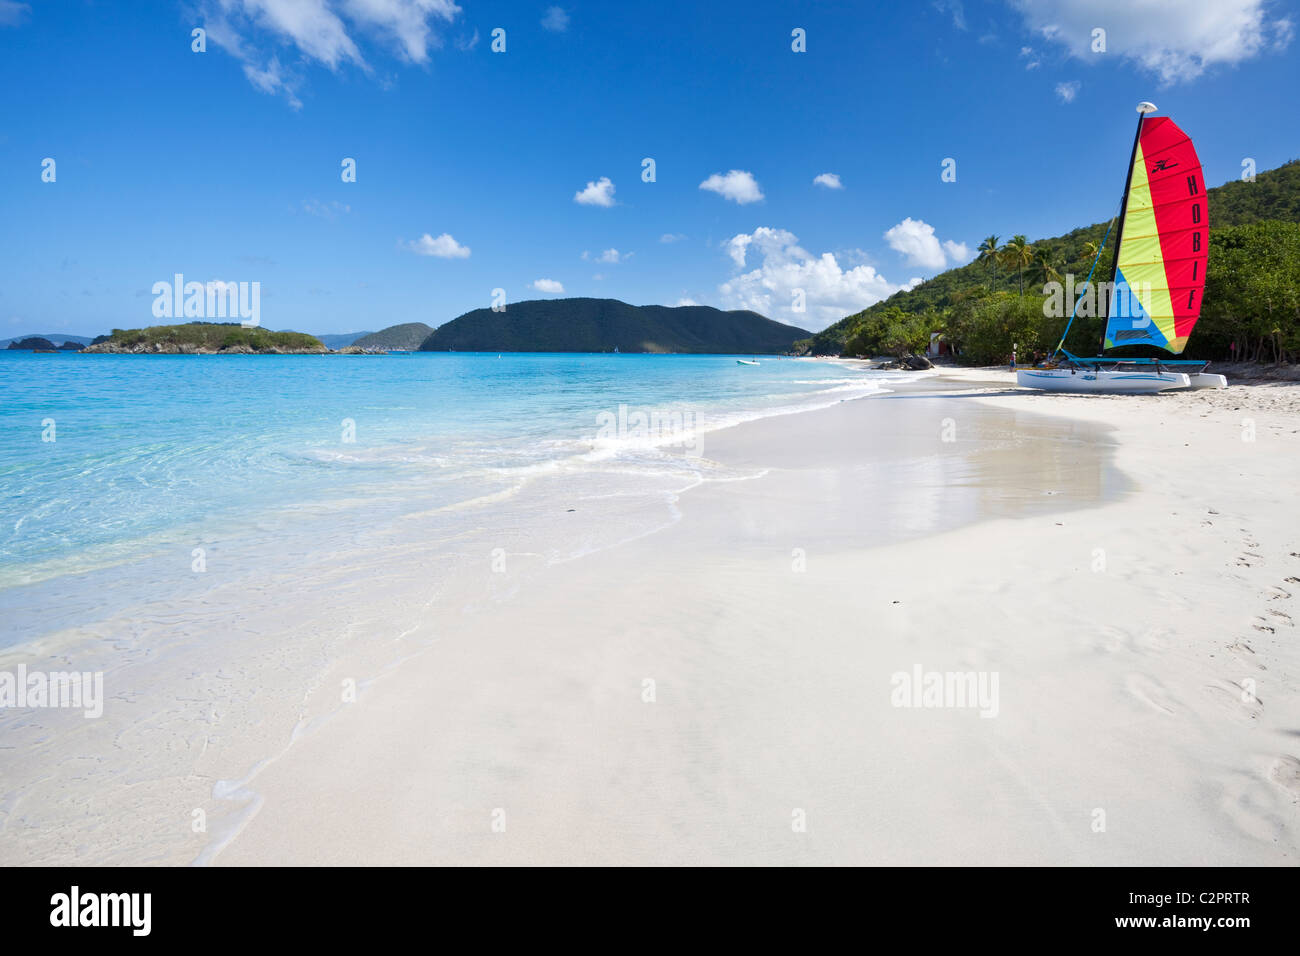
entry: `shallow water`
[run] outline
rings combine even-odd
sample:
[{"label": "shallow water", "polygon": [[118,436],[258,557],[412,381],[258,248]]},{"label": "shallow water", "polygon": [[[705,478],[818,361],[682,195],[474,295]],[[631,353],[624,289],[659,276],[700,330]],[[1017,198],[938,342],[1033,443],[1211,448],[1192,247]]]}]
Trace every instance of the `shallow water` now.
[{"label": "shallow water", "polygon": [[150,554],[160,545],[199,539],[286,509],[362,505],[380,514],[418,498],[423,509],[451,508],[510,495],[531,477],[565,467],[643,472],[652,485],[666,468],[680,479],[683,463],[656,453],[655,444],[627,431],[600,440],[602,413],[617,419],[619,405],[642,411],[668,409],[701,431],[757,416],[812,406],[873,391],[885,376],[824,362],[763,359],[758,367],[742,367],[728,356],[570,355],[421,353],[376,357],[302,356],[79,356],[0,352],[0,589]]}]

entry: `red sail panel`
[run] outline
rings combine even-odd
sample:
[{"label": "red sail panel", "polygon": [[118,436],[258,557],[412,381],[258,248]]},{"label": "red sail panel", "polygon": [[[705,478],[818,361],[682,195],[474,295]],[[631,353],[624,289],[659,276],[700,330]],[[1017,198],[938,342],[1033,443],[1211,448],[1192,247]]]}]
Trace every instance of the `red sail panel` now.
[{"label": "red sail panel", "polygon": [[1152,117],[1145,120],[1140,139],[1142,161],[1145,165],[1174,322],[1173,340],[1179,352],[1200,316],[1208,251],[1208,215],[1202,167],[1190,138],[1168,117]]}]

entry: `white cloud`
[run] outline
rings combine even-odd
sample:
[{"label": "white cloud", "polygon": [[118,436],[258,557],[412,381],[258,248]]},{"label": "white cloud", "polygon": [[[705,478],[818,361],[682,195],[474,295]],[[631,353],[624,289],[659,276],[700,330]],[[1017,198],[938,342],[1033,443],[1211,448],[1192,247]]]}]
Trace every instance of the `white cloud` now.
[{"label": "white cloud", "polygon": [[967,244],[963,243],[959,243],[952,240],[943,240],[942,246],[950,263],[954,265],[964,264],[972,258],[972,254]]},{"label": "white cloud", "polygon": [[[1138,0],[1011,0],[1031,29],[1064,48],[1069,55],[1093,63],[1112,55],[1129,59],[1159,78],[1163,86],[1194,79],[1213,65],[1232,65],[1251,59],[1267,48],[1282,49],[1289,43],[1293,32],[1289,18],[1270,19],[1267,0],[1180,0],[1177,4]],[[1092,31],[1099,26],[1105,27],[1107,53],[1093,53]]]},{"label": "white cloud", "polygon": [[611,248],[594,255],[586,251],[583,252],[581,258],[585,261],[589,261],[607,264],[616,264],[631,257],[633,253],[622,254],[615,248]]},{"label": "white cloud", "polygon": [[468,258],[471,254],[470,248],[459,244],[449,233],[444,233],[435,238],[426,232],[420,239],[407,242],[405,246],[416,254],[444,258]]},{"label": "white cloud", "polygon": [[540,292],[548,294],[563,294],[565,290],[561,282],[547,278],[544,278],[533,281],[532,287]]},{"label": "white cloud", "polygon": [[[441,42],[429,24],[432,17],[451,23],[462,9],[450,0],[342,0],[340,5],[350,21],[365,30],[379,34],[395,46],[400,57],[412,63],[425,63],[428,59],[428,48],[440,46]],[[274,0],[286,4],[289,0]]]},{"label": "white cloud", "polygon": [[828,172],[820,174],[813,179],[814,184],[820,185],[830,189],[836,190],[844,188],[838,174]]},{"label": "white cloud", "polygon": [[364,63],[363,58],[342,20],[324,0],[307,0],[295,3],[288,0],[243,0],[243,3],[222,4],[228,8],[242,9],[257,27],[276,35],[276,39],[291,41],[305,56],[316,60],[333,70],[343,62]]},{"label": "white cloud", "polygon": [[570,18],[564,10],[558,6],[550,6],[541,22],[543,28],[551,32],[561,33],[567,30]]},{"label": "white cloud", "polygon": [[734,169],[725,174],[714,174],[700,184],[699,188],[716,193],[739,204],[746,204],[762,200],[764,196],[752,173]]},{"label": "white cloud", "polygon": [[[740,234],[727,241],[725,247],[739,271],[743,270],[719,286],[719,293],[725,308],[748,309],[806,328],[816,330],[922,281],[914,279],[902,285],[891,283],[872,266],[864,264],[845,271],[831,252],[814,256],[799,246],[797,237],[785,230],[760,227],[751,234]],[[806,312],[794,312],[795,290],[804,290]]]},{"label": "white cloud", "polygon": [[285,74],[277,57],[271,56],[264,69],[260,69],[250,62],[245,62],[242,66],[245,76],[254,87],[265,93],[272,94],[283,93],[291,108],[297,110],[303,106],[295,91],[301,82],[296,78]]},{"label": "white cloud", "polygon": [[700,305],[700,303],[694,299],[689,297],[682,297],[677,300],[674,307],[687,307]]},{"label": "white cloud", "polygon": [[1074,101],[1080,88],[1080,83],[1077,81],[1059,82],[1055,88],[1055,92],[1062,101],[1066,103],[1070,103]]},{"label": "white cloud", "polygon": [[688,237],[683,234],[666,233],[660,237],[659,242],[666,244],[674,243],[680,241],[686,240]]},{"label": "white cloud", "polygon": [[1028,46],[1022,46],[1020,50],[1020,57],[1029,60],[1025,68],[1028,71],[1038,68],[1040,65],[1040,61],[1036,56],[1033,48]]},{"label": "white cloud", "polygon": [[966,245],[949,240],[939,241],[932,226],[921,220],[914,220],[908,217],[885,232],[884,237],[892,248],[905,256],[908,263],[937,271],[943,269],[948,263],[950,258],[954,263],[969,259],[969,252]]},{"label": "white cloud", "polygon": [[608,177],[602,177],[595,182],[589,181],[584,189],[578,191],[574,196],[574,201],[580,204],[607,207],[615,206],[614,193],[616,187]]},{"label": "white cloud", "polygon": [[247,78],[259,91],[283,95],[294,108],[302,106],[296,92],[303,82],[297,73],[284,69],[277,49],[289,45],[298,52],[293,60],[305,66],[315,62],[333,71],[348,63],[368,72],[372,71],[356,40],[361,36],[375,36],[406,62],[421,64],[428,62],[428,50],[441,44],[434,28],[435,21],[452,22],[462,11],[452,0],[200,0],[199,17],[210,41],[239,60]]}]

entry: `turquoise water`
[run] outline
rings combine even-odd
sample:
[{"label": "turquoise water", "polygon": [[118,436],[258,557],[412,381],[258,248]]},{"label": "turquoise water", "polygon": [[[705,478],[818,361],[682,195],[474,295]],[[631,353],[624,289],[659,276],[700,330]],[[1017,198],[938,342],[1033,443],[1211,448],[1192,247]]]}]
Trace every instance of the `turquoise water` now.
[{"label": "turquoise water", "polygon": [[882,376],[827,361],[760,359],[760,366],[740,366],[732,356],[427,353],[385,356],[89,356],[0,352],[0,588],[126,561],[171,535],[182,536],[197,527],[236,527],[274,510],[332,503],[395,514],[417,502],[425,512],[506,494],[529,476],[564,466],[582,473],[618,471],[621,490],[643,473],[647,482],[698,468],[690,456],[667,454],[644,434],[600,433],[624,404],[632,411],[667,409],[701,433],[747,419],[823,405],[879,389]]}]

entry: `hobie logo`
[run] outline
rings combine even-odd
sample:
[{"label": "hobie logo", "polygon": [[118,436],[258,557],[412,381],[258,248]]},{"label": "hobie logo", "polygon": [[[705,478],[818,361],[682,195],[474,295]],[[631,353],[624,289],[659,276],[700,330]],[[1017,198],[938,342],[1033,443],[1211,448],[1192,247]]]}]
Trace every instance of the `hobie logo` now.
[{"label": "hobie logo", "polygon": [[242,327],[251,328],[260,326],[260,282],[234,282],[215,280],[206,283],[185,281],[183,275],[178,273],[172,282],[160,281],[153,284],[151,291],[155,298],[151,312],[155,318],[193,318],[197,319],[240,318]]},{"label": "hobie logo", "polygon": [[151,929],[151,893],[81,893],[78,886],[73,885],[69,893],[58,893],[51,897],[50,925],[56,927],[130,927],[134,936],[149,936]]}]

